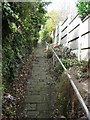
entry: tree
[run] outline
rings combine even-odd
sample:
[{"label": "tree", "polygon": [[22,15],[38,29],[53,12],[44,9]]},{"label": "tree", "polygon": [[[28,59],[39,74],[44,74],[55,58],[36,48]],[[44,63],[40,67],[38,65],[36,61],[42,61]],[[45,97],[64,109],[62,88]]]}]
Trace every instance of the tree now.
[{"label": "tree", "polygon": [[45,40],[49,42],[53,41],[51,40],[51,36],[50,35],[53,30],[55,30],[56,25],[58,25],[58,23],[59,23],[61,19],[60,20],[60,15],[57,11],[53,10],[47,13],[45,14],[47,15],[45,15],[47,19],[44,26],[43,25],[43,29],[41,29],[40,34],[40,38],[41,40]]},{"label": "tree", "polygon": [[60,16],[58,12],[58,11],[53,10],[49,12],[45,15],[48,17],[48,18],[45,25],[45,30],[46,28],[48,32],[50,32],[54,30],[56,26],[56,24],[57,26],[60,21],[60,17],[58,16]]}]

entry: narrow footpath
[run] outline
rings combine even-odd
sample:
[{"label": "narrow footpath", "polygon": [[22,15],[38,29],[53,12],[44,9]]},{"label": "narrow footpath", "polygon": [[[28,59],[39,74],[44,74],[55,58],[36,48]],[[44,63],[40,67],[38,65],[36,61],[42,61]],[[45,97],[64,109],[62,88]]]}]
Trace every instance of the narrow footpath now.
[{"label": "narrow footpath", "polygon": [[25,102],[26,106],[25,104],[25,109],[28,120],[30,119],[28,118],[51,118],[51,92],[49,86],[49,84],[52,80],[52,78],[51,78],[49,73],[48,72],[49,66],[47,61],[47,57],[46,59],[44,51],[45,46],[43,47],[44,46],[40,44],[39,43],[37,48],[36,48],[34,52],[36,57],[36,58],[33,62],[32,75],[30,79],[28,79],[27,88],[27,93]]}]

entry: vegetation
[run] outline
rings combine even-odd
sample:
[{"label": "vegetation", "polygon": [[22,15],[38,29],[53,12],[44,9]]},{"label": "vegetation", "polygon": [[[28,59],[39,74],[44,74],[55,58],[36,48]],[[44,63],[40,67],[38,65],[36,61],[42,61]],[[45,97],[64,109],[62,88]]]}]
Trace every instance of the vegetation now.
[{"label": "vegetation", "polygon": [[[77,66],[81,66],[82,64],[83,63],[75,59],[70,59],[66,58],[68,59],[61,59],[62,62],[67,69],[71,68],[69,67]],[[58,74],[61,75],[63,73],[64,69],[63,69],[61,64],[59,63],[61,62],[57,62],[56,65],[55,69]]]},{"label": "vegetation", "polygon": [[48,43],[52,43],[52,39],[49,32],[45,29],[42,29],[40,32],[40,39],[43,43],[43,41],[47,41]]},{"label": "vegetation", "polygon": [[57,109],[56,109],[58,112],[57,117],[60,116],[66,116],[64,117],[68,118],[70,110],[71,105],[70,104],[70,103],[69,89],[71,89],[69,87],[71,86],[69,86],[67,78],[65,74],[63,75],[65,79],[64,80],[62,76],[61,81],[62,82],[58,83],[58,85],[56,87],[56,98],[57,102],[56,103]]},{"label": "vegetation", "polygon": [[46,12],[45,8],[44,8],[48,3],[41,2],[21,3],[9,2],[11,3],[3,3],[2,7],[3,11],[3,24],[2,28],[3,34],[2,33],[3,41],[2,45],[3,51],[3,70],[2,68],[3,74],[3,78],[7,80],[7,81],[11,81],[14,77],[18,67],[19,67],[20,63],[22,63],[25,56],[26,55],[32,51],[32,47],[36,46],[39,36],[39,31],[41,27],[45,22],[46,19],[44,15]]},{"label": "vegetation", "polygon": [[[29,76],[31,72],[29,67],[32,65],[30,65],[31,63],[32,55],[30,56],[31,53],[33,48],[37,45],[37,43],[39,36],[39,32],[41,28],[41,26],[45,24],[46,19],[45,15],[47,11],[46,12],[45,6],[49,4],[41,1],[37,1],[37,2],[13,2],[8,2],[2,3],[2,10],[3,14],[2,19],[3,23],[2,24],[2,40],[3,38],[2,47],[2,52],[3,50],[2,58],[3,56],[2,60],[3,64],[2,63],[3,87],[4,92],[3,97],[3,101],[2,110],[4,119],[18,119],[17,116],[17,110],[20,105],[22,106],[24,96],[25,92],[27,76]],[[17,76],[18,74],[18,78]]]},{"label": "vegetation", "polygon": [[90,13],[90,1],[86,2],[79,2],[77,5],[77,7],[78,13],[82,21],[86,16],[88,16]]},{"label": "vegetation", "polygon": [[40,33],[40,37],[41,41],[42,41],[46,40],[47,42],[52,43],[51,33],[54,29],[55,30],[56,25],[60,22],[60,20],[59,13],[56,11],[53,10],[51,11],[47,13],[46,12],[46,16],[45,14],[46,18],[48,18],[45,23],[45,24],[41,30]]},{"label": "vegetation", "polygon": [[[2,60],[3,64],[2,63],[3,88],[2,87],[0,82],[0,89],[3,89],[4,92],[3,103],[2,109],[3,115],[4,116],[5,114],[5,119],[17,119],[17,108],[20,104],[20,102],[23,102],[22,98],[24,98],[24,94],[26,86],[25,83],[27,79],[27,75],[30,74],[31,71],[26,68],[31,65],[31,61],[27,59],[27,55],[31,54],[33,48],[37,45],[38,39],[40,33],[40,38],[41,40],[45,40],[50,43],[52,43],[52,38],[50,37],[51,31],[53,31],[58,23],[59,23],[60,19],[58,19],[58,13],[54,11],[51,12],[47,14],[46,15],[47,11],[45,10],[45,6],[49,4],[41,1],[36,1],[38,2],[23,2],[19,3],[13,2],[3,2],[2,5],[3,14],[2,19],[3,23],[2,24],[2,39],[3,37],[2,48],[3,56]],[[60,103],[60,109],[58,108],[62,115],[68,116],[68,108],[69,108],[67,92],[67,85],[66,81],[63,81],[60,87],[60,91],[57,95],[58,102],[58,106]],[[66,54],[64,50],[65,57],[62,53],[61,58],[63,63],[67,69],[74,66],[81,66],[82,62],[79,62],[75,59],[70,59],[70,51],[69,49],[67,53]],[[79,17],[83,20],[89,13],[90,15],[90,2],[79,2],[77,5]],[[55,69],[58,74],[61,75],[64,71],[60,63],[57,62],[56,65]],[[51,50],[47,51],[47,58],[52,58],[53,54]],[[76,75],[78,79],[82,76],[82,72]],[[14,80],[14,79],[18,73],[20,77]],[[23,66],[21,72],[21,74],[20,71],[21,64],[23,64]],[[12,88],[14,92],[11,96]],[[33,58],[29,55],[29,59]],[[26,57],[26,61],[24,61],[25,59]],[[1,45],[0,48],[1,50]]]},{"label": "vegetation", "polygon": [[59,14],[57,11],[53,10],[49,12],[45,15],[50,19],[47,19],[45,26],[45,30],[46,28],[48,32],[52,32],[56,27],[56,24],[57,26],[60,21]]}]

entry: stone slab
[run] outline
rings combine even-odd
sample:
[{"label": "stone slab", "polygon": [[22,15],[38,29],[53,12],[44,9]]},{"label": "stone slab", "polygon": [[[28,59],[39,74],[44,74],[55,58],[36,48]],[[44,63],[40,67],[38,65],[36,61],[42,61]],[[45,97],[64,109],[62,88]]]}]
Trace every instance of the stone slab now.
[{"label": "stone slab", "polygon": [[39,116],[39,111],[27,111],[27,114],[26,112],[28,119],[29,120],[31,120],[28,118],[37,118],[38,114]]},{"label": "stone slab", "polygon": [[26,104],[26,110],[31,111],[36,110],[36,104]]},{"label": "stone slab", "polygon": [[42,96],[38,95],[31,95],[27,97],[26,100],[27,103],[42,103],[44,98]]},{"label": "stone slab", "polygon": [[37,104],[37,110],[40,111],[46,111],[50,108],[48,108],[48,104],[46,103],[40,103],[42,104]]}]

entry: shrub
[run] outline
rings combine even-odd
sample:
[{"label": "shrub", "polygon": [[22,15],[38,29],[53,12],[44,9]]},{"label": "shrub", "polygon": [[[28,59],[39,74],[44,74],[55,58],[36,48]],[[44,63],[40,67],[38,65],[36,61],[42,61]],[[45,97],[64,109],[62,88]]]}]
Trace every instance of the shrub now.
[{"label": "shrub", "polygon": [[90,1],[88,2],[79,2],[77,5],[77,7],[78,13],[82,21],[86,16],[88,16],[90,13]]},{"label": "shrub", "polygon": [[[81,66],[82,62],[79,61],[75,59],[61,59],[62,62],[67,69],[74,66]],[[64,70],[61,64],[59,63],[61,62],[57,62],[55,67],[55,71],[59,74],[63,74],[62,73]]]}]

